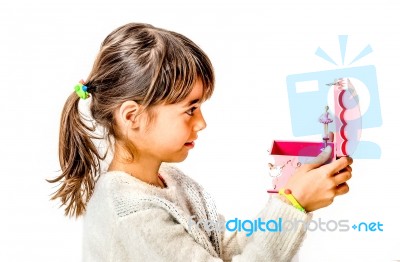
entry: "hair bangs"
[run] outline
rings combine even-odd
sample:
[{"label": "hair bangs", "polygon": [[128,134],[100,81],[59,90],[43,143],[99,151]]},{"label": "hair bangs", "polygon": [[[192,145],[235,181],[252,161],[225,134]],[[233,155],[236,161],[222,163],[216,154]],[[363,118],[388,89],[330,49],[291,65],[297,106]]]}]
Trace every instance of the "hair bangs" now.
[{"label": "hair bangs", "polygon": [[169,104],[178,103],[184,100],[189,95],[197,81],[201,81],[203,85],[203,94],[200,100],[204,101],[210,98],[214,89],[214,71],[211,62],[203,51],[192,42],[181,35],[181,38],[171,40],[167,38],[164,53],[164,58],[159,72],[158,79],[159,79],[156,90],[163,90],[163,95],[158,94],[157,96],[159,100],[158,102]]}]

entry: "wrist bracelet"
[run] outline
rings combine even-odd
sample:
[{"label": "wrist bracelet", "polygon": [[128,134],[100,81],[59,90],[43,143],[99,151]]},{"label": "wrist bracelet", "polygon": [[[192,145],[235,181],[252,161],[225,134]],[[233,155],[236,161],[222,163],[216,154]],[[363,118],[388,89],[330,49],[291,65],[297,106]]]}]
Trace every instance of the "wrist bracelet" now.
[{"label": "wrist bracelet", "polygon": [[291,191],[292,190],[288,189],[281,188],[279,191],[279,195],[285,196],[290,202],[294,207],[303,212],[305,212],[305,210],[300,204],[294,197],[291,193]]}]

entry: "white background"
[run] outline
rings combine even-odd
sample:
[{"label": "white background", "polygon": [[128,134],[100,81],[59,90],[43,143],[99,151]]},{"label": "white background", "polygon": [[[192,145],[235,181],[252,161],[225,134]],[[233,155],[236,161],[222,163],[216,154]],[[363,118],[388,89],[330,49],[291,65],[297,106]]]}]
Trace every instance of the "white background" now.
[{"label": "white background", "polygon": [[[185,34],[201,46],[209,55],[214,64],[216,72],[216,94],[203,106],[208,128],[201,133],[196,147],[185,162],[179,165],[184,171],[202,184],[214,197],[221,213],[228,218],[252,218],[260,209],[268,197],[265,191],[271,183],[266,173],[268,151],[273,139],[293,140],[286,88],[286,75],[339,68],[314,55],[318,45],[340,62],[338,35],[349,35],[347,56],[350,60],[369,43],[375,51],[352,66],[376,65],[383,122],[381,127],[364,131],[363,138],[378,143],[382,150],[382,158],[378,160],[356,160],[353,165],[353,179],[349,182],[351,189],[350,194],[337,198],[333,205],[314,214],[324,220],[345,219],[355,222],[382,222],[384,232],[309,232],[299,254],[299,261],[391,261],[400,258],[400,222],[395,213],[399,207],[398,134],[400,46],[400,8],[398,1],[362,1],[355,3],[348,1],[200,1],[196,2],[184,1],[18,1],[5,0],[0,3],[0,112],[1,116],[0,141],[1,150],[0,171],[0,261],[79,261],[81,252],[81,221],[64,217],[58,203],[48,201],[55,188],[44,180],[59,174],[57,150],[59,118],[63,104],[77,82],[88,75],[101,42],[110,31],[123,24],[134,21],[149,23]],[[309,140],[320,139],[316,136],[304,138]]]}]

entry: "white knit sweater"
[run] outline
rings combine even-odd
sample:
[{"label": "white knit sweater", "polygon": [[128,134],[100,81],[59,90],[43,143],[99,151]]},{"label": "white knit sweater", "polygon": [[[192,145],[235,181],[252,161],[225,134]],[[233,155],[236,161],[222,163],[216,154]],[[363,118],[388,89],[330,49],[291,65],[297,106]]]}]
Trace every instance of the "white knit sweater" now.
[{"label": "white knit sweater", "polygon": [[[229,234],[216,230],[211,231],[195,225],[189,222],[190,218],[197,221],[223,221],[223,217],[218,214],[213,201],[200,185],[171,165],[162,164],[160,172],[168,187],[163,189],[148,184],[128,174],[118,171],[107,172],[101,175],[96,183],[94,192],[88,204],[84,219],[83,250],[83,260],[99,262],[104,261],[215,261],[290,261],[297,251],[304,238],[305,230],[300,226],[297,230],[288,232],[255,232],[249,237],[245,236],[245,232],[236,232]],[[276,198],[271,198],[268,203],[258,215],[264,221],[273,219],[310,221],[311,215],[303,213]]]}]

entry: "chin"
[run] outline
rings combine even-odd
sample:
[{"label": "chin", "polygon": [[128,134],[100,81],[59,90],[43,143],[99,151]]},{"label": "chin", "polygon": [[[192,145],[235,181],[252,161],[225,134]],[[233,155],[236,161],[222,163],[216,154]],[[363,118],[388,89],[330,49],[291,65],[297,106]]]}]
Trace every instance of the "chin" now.
[{"label": "chin", "polygon": [[163,162],[172,163],[178,163],[184,161],[188,156],[187,152],[186,154],[178,156],[172,156],[163,161]]}]

